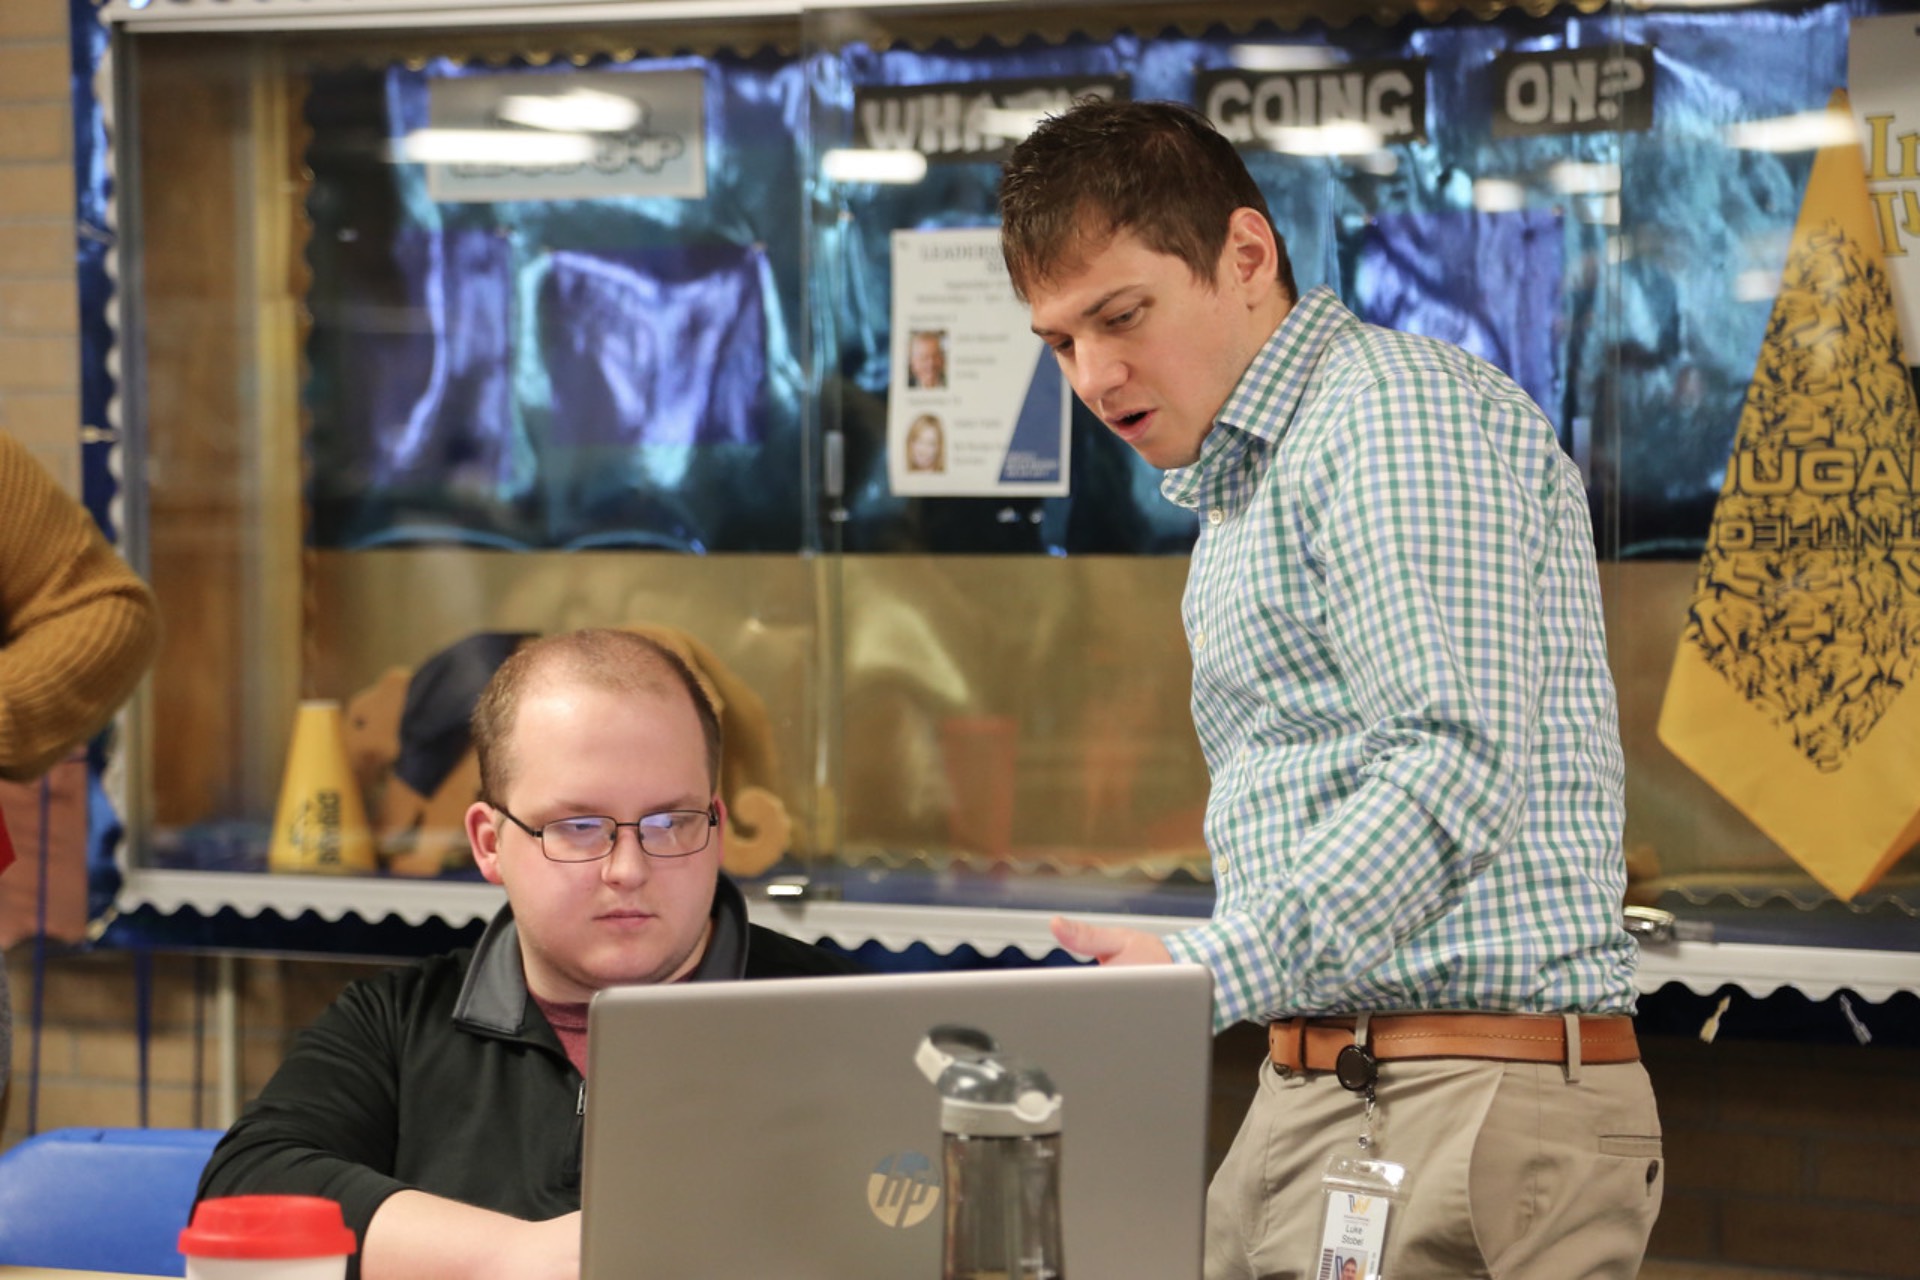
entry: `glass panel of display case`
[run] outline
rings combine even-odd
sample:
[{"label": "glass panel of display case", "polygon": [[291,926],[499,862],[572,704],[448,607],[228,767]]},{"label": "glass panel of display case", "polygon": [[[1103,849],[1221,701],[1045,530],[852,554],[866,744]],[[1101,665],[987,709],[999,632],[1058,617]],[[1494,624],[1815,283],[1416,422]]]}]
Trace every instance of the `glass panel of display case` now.
[{"label": "glass panel of display case", "polygon": [[672,53],[649,55],[637,31],[571,31],[544,48],[492,32],[331,36],[147,32],[121,41],[121,174],[140,287],[122,342],[139,359],[126,401],[142,422],[150,563],[170,631],[154,684],[134,861],[138,870],[252,873],[279,866],[296,708],[313,699],[339,703],[341,745],[373,843],[363,887],[289,888],[284,896],[379,906],[399,879],[475,879],[458,826],[474,784],[458,755],[423,773],[398,766],[421,736],[455,731],[485,676],[518,636],[583,625],[652,626],[685,651],[726,702],[729,867],[744,875],[826,851],[818,814],[820,564],[809,551],[810,468],[801,428],[799,257],[795,59],[761,43],[737,53],[724,38],[697,40],[649,27]]},{"label": "glass panel of display case", "polygon": [[[1100,18],[853,10],[811,14],[815,127],[812,295],[833,305],[815,322],[823,431],[845,435],[846,483],[834,535],[848,552],[937,563],[967,553],[1017,553],[990,571],[1006,613],[1042,618],[1094,559],[1143,606],[1155,600],[1154,555],[1180,555],[1185,536],[1135,458],[1086,475],[1076,451],[1069,493],[1040,500],[1029,532],[1013,500],[998,503],[1006,527],[987,527],[977,499],[935,493],[907,478],[923,403],[912,360],[926,331],[951,340],[920,269],[903,271],[901,244],[965,243],[965,229],[991,225],[995,162],[1032,113],[1083,92],[1189,102],[1237,141],[1289,242],[1302,289],[1329,283],[1365,319],[1455,341],[1505,368],[1543,406],[1587,480],[1621,705],[1632,898],[1688,909],[1734,902],[1736,918],[1765,903],[1849,907],[1788,922],[1791,931],[1843,938],[1878,908],[1912,910],[1920,796],[1911,780],[1904,669],[1912,415],[1900,384],[1913,378],[1888,342],[1891,311],[1920,290],[1901,270],[1914,234],[1914,97],[1912,4],[1763,10],[1649,6],[1319,20],[1307,13],[1106,9]],[[1873,380],[1852,386],[1792,344],[1850,329],[1875,334]],[[1845,185],[1854,242],[1836,256],[1806,220],[1840,198],[1817,158],[1858,145]],[[906,609],[902,584],[937,616],[949,574],[931,570],[886,578],[884,611]],[[1182,668],[1185,646],[1168,630],[1157,648],[1117,648],[1142,681]],[[1693,712],[1675,660],[1695,650],[1728,688]],[[981,688],[969,713],[1024,705],[1018,671],[997,667],[1003,688]],[[1071,795],[1026,798],[1043,784],[1022,778],[1024,813],[1072,809]],[[1116,859],[1151,877],[1166,865],[1138,846]],[[1165,708],[1146,740],[1178,742],[1180,720]],[[1858,794],[1823,785],[1851,754]],[[1886,295],[1865,300],[1878,257],[1891,279]],[[1112,443],[1075,421],[1073,450]],[[850,564],[848,617],[862,611]],[[1852,87],[1852,121],[1832,93]],[[1849,839],[1866,849],[1838,872]],[[1703,722],[1717,743],[1690,742]]]},{"label": "glass panel of display case", "polygon": [[997,272],[997,166],[1035,115],[1087,92],[1192,103],[1238,144],[1285,237],[1302,290],[1328,285],[1364,319],[1453,341],[1502,366],[1540,403],[1587,482],[1621,711],[1632,897],[1671,906],[1818,904],[1845,920],[1919,905],[1908,659],[1917,445],[1912,373],[1887,336],[1912,325],[1920,215],[1911,0],[1837,1],[1761,9],[1584,5],[1351,11],[1346,5],[817,8],[777,17],[457,29],[171,31],[118,12],[112,130],[123,240],[117,322],[131,501],[168,628],[132,763],[132,872],[206,876],[266,869],[301,702],[339,702],[347,757],[377,856],[330,899],[377,910],[405,885],[471,878],[446,816],[465,804],[457,771],[418,789],[393,783],[407,689],[523,634],[585,624],[657,624],[695,643],[734,702],[740,874],[808,873],[820,892],[883,902],[1077,907],[1189,915],[1207,910],[1206,777],[1186,703],[1190,664],[1178,608],[1196,521],[1159,495],[1159,476],[1072,398]]},{"label": "glass panel of display case", "polygon": [[[1625,80],[1651,73],[1644,51],[1622,51],[1615,19],[1582,17],[1276,23],[1254,10],[1209,11],[1204,19],[1126,6],[1063,24],[1061,14],[822,10],[808,15],[813,121],[810,284],[821,431],[845,466],[824,539],[845,554],[845,832],[850,857],[900,869],[1102,871],[1124,893],[1179,913],[1206,889],[1205,776],[1184,698],[1191,667],[1177,612],[1194,518],[1159,495],[1159,476],[1076,403],[1066,429],[1065,492],[1030,495],[1009,481],[1048,360],[1017,300],[987,299],[975,256],[995,274],[998,164],[1036,117],[1086,94],[1194,104],[1239,145],[1287,243],[1300,289],[1333,286],[1363,318],[1456,341],[1504,366],[1540,402],[1583,467],[1606,453],[1602,381],[1610,340],[1607,266],[1617,238],[1621,104],[1640,109]],[[921,424],[941,416],[948,450],[969,436],[991,455],[989,471],[933,484],[917,474]],[[912,790],[869,786],[904,759],[923,762]],[[876,685],[869,631],[904,650]],[[1068,892],[1050,877],[1023,886],[1035,902]],[[928,354],[945,381],[929,384],[920,367]],[[1621,85],[1602,92],[1598,73],[1608,66]]]}]

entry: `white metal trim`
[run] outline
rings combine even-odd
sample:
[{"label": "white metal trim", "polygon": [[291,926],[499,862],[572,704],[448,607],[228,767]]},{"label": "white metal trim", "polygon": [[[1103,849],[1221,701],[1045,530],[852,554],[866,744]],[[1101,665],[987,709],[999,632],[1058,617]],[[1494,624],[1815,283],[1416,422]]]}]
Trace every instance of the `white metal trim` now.
[{"label": "white metal trim", "polygon": [[1683,941],[1669,944],[1643,945],[1637,985],[1644,992],[1654,991],[1668,982],[1680,982],[1697,994],[1707,994],[1731,984],[1757,997],[1790,987],[1813,1000],[1823,1000],[1844,989],[1870,1002],[1882,1002],[1900,991],[1920,993],[1920,952],[1785,945]]},{"label": "white metal trim", "polygon": [[363,877],[126,868],[117,905],[122,912],[146,906],[168,913],[190,908],[208,916],[226,907],[250,918],[268,910],[290,919],[310,910],[330,922],[352,914],[373,922],[392,915],[412,925],[438,919],[456,927],[489,919],[506,900],[498,886],[477,882],[391,877],[372,882]]},{"label": "white metal trim", "polygon": [[[749,903],[754,922],[808,940],[825,938],[850,948],[874,941],[894,952],[919,942],[944,955],[965,944],[988,956],[1012,947],[1037,960],[1058,949],[1047,923],[1057,912],[1006,908],[966,908],[920,905],[897,905],[755,898]],[[1136,929],[1163,936],[1198,923],[1198,918],[1073,912],[1074,918],[1083,922]]]},{"label": "white metal trim", "polygon": [[[1818,1001],[1844,989],[1875,1003],[1903,990],[1920,993],[1920,952],[1736,943],[1681,942],[1643,948],[1636,984],[1642,992],[1653,992],[1670,982],[1679,982],[1698,994],[1706,994],[1733,984],[1758,997],[1789,986]],[[976,909],[755,899],[751,909],[756,922],[808,940],[827,938],[851,948],[873,940],[894,951],[918,942],[944,954],[963,944],[991,956],[1011,946],[1036,959],[1056,949],[1047,924],[1053,912],[1010,909]],[[1098,924],[1131,927],[1164,936],[1197,923],[1193,918],[1077,913],[1075,918]]]},{"label": "white metal trim", "polygon": [[[353,914],[372,921],[390,915],[415,925],[434,918],[456,927],[490,918],[504,901],[503,891],[488,883],[383,877],[372,893],[365,877],[137,869],[127,870],[119,902],[122,911],[146,905],[166,913],[190,908],[207,915],[227,907],[250,917],[269,910],[289,919],[309,910],[331,921]],[[1757,997],[1790,987],[1817,1001],[1844,989],[1875,1003],[1903,991],[1920,993],[1920,952],[1782,945],[1685,941],[1643,947],[1637,983],[1643,993],[1675,981],[1702,995],[1732,984]],[[875,941],[892,952],[922,943],[943,956],[964,945],[991,957],[1011,947],[1036,960],[1057,950],[1048,926],[1053,911],[874,904],[819,900],[772,900],[755,895],[750,904],[755,922],[808,941],[827,939],[850,949]],[[1194,925],[1195,918],[1077,912],[1075,918],[1096,924],[1128,927],[1163,936]]]}]

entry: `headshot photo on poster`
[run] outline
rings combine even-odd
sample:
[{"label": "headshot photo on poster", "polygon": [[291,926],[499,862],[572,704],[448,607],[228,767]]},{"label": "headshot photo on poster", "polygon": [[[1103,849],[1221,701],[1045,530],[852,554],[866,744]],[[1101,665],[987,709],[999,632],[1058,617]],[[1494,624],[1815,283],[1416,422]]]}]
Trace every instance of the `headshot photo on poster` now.
[{"label": "headshot photo on poster", "polygon": [[943,389],[947,386],[946,363],[947,332],[943,329],[913,330],[909,336],[909,354],[908,363],[909,387],[915,389]]},{"label": "headshot photo on poster", "polygon": [[946,465],[945,431],[939,417],[931,413],[923,413],[914,418],[908,428],[905,443],[907,469],[912,472],[944,472]]}]

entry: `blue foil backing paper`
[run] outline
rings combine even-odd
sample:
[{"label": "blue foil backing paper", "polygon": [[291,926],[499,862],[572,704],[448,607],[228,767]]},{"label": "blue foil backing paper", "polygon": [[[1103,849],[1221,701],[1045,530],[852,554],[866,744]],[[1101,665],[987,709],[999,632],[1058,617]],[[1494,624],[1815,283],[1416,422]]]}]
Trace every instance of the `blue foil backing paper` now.
[{"label": "blue foil backing paper", "polygon": [[[619,69],[705,68],[708,181],[706,197],[439,203],[428,195],[423,167],[384,161],[388,144],[425,124],[428,86],[433,77],[503,72],[451,63],[321,75],[309,97],[313,290],[308,382],[311,536],[316,545],[346,548],[447,543],[524,549],[629,546],[684,550],[795,551],[804,545],[800,455],[801,381],[788,318],[799,315],[799,66],[773,56],[752,59],[669,59],[621,64]],[[565,69],[519,68],[527,76],[565,74]]]},{"label": "blue foil backing paper", "polygon": [[[425,121],[429,79],[475,73],[454,62],[317,75],[307,111],[312,128],[311,538],[344,548],[446,540],[512,547],[648,546],[689,550],[1184,553],[1193,519],[1157,497],[1157,477],[1077,405],[1072,418],[1069,496],[1044,499],[900,499],[885,485],[892,231],[994,223],[996,164],[936,164],[918,184],[836,185],[811,174],[811,157],[845,137],[857,87],[1124,74],[1131,96],[1192,101],[1197,71],[1234,65],[1241,44],[1330,45],[1350,60],[1425,58],[1430,106],[1426,138],[1391,147],[1392,165],[1250,150],[1246,158],[1290,247],[1301,288],[1332,283],[1363,316],[1461,341],[1497,360],[1535,394],[1587,471],[1605,557],[1691,559],[1704,538],[1772,295],[1734,282],[1777,279],[1812,154],[1733,148],[1727,125],[1821,109],[1845,77],[1848,22],[1911,5],[1848,0],[1796,9],[1454,18],[1444,23],[1143,35],[917,48],[855,44],[804,54],[646,60],[621,67],[703,67],[708,91],[709,192],[705,198],[436,205],[417,167],[379,161],[379,147]],[[1608,46],[1619,41],[1653,48],[1657,113],[1651,131],[1494,138],[1488,68],[1502,51]],[[839,433],[846,483],[836,520],[814,522],[808,414],[819,431]],[[1526,197],[1510,214],[1475,212],[1475,183],[1488,178],[1519,184]],[[1618,175],[1613,189],[1583,188],[1567,172]]]},{"label": "blue foil backing paper", "polygon": [[1366,221],[1351,250],[1353,262],[1350,302],[1356,312],[1371,323],[1434,337],[1453,343],[1506,371],[1549,416],[1562,421],[1563,381],[1558,363],[1564,250],[1561,215],[1551,209],[1487,213],[1390,214]]}]

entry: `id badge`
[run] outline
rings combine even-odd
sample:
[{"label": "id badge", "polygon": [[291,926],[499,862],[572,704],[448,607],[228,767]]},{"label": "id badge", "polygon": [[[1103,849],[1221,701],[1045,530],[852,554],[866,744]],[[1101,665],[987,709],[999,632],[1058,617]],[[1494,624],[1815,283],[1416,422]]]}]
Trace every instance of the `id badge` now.
[{"label": "id badge", "polygon": [[1318,1264],[1311,1273],[1319,1280],[1383,1280],[1386,1243],[1393,1214],[1407,1193],[1407,1173],[1405,1167],[1385,1160],[1340,1156],[1331,1160],[1323,1179],[1325,1217]]}]

